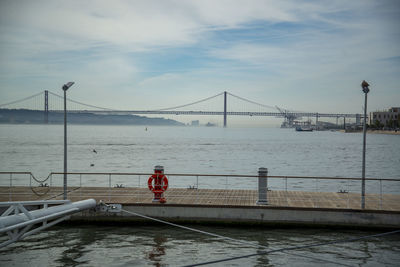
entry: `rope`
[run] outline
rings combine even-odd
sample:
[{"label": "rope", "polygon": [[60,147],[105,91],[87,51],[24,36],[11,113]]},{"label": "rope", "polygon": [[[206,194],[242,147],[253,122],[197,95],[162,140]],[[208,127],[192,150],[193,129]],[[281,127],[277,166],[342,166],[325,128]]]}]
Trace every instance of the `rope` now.
[{"label": "rope", "polygon": [[[215,237],[240,243],[260,248],[264,248],[268,249],[268,247],[266,246],[261,245],[257,244],[253,244],[253,243],[248,241],[236,239],[204,231],[193,228],[180,225],[159,219],[158,219],[137,213],[121,209],[121,211],[126,212],[126,213],[140,217],[158,222],[172,226],[191,231]],[[309,256],[301,255],[293,253],[289,253],[282,250],[283,251],[275,251],[277,252],[282,252],[284,253],[302,257],[310,258],[312,259],[330,263],[345,266],[350,266],[352,265],[347,265],[345,264],[327,260],[325,259],[316,258]],[[194,266],[210,264],[212,263],[199,263],[201,264],[187,265],[190,266]],[[101,203],[109,207],[111,206],[104,203]],[[270,253],[275,252],[271,251]]]},{"label": "rope", "polygon": [[397,230],[393,231],[379,234],[371,235],[364,236],[355,238],[339,240],[321,243],[311,244],[307,245],[290,247],[272,250],[255,253],[241,256],[233,257],[217,260],[205,262],[194,264],[189,265],[185,265],[185,267],[198,266],[206,265],[224,262],[229,261],[257,256],[262,255],[279,252],[283,252],[289,250],[295,250],[321,246],[333,244],[344,243],[352,242],[375,237],[380,237],[393,234],[400,233],[400,230]]},{"label": "rope", "polygon": [[46,187],[44,187],[48,189],[46,190],[42,193],[40,193],[36,192],[32,186],[30,186],[31,191],[36,195],[36,196],[41,197],[47,194],[50,190],[50,186]]},{"label": "rope", "polygon": [[35,178],[35,176],[31,173],[30,172],[31,177],[38,183],[41,184],[39,183],[43,183],[49,179],[52,174],[51,172],[47,177],[47,178],[42,181]]},{"label": "rope", "polygon": [[[50,185],[47,187],[46,188],[48,189],[43,192],[44,193],[39,193],[35,191],[34,187],[30,186],[31,191],[36,195],[36,196],[41,197],[47,194],[50,190]],[[47,178],[45,180],[41,181],[35,178],[33,174],[31,172],[30,174],[30,178],[33,178],[33,180],[40,184],[42,184],[50,178],[51,174],[49,174]],[[43,187],[45,187],[44,185]]]},{"label": "rope", "polygon": [[[180,225],[166,221],[154,218],[148,216],[133,212],[122,209],[121,210],[121,211],[140,217],[158,222],[172,226],[180,228],[187,230],[196,232],[207,235],[224,239],[232,241],[254,246],[255,245],[251,243],[243,240],[234,239],[234,238],[227,237],[213,233],[208,232],[192,228]],[[111,206],[106,204],[105,204],[107,206]]]},{"label": "rope", "polygon": [[325,262],[338,265],[350,267],[353,267],[353,265],[350,265],[342,263],[332,261],[320,258],[313,257],[311,256],[303,255],[295,253],[291,253],[283,251],[281,252],[289,255],[301,257],[311,259],[313,260]]}]

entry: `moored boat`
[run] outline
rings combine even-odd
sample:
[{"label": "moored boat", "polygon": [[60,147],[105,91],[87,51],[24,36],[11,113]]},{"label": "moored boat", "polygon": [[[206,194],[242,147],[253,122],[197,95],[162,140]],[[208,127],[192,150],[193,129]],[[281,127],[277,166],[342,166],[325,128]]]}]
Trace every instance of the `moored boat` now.
[{"label": "moored boat", "polygon": [[312,132],[313,130],[314,129],[310,127],[306,127],[298,126],[294,129],[297,131],[301,131]]}]

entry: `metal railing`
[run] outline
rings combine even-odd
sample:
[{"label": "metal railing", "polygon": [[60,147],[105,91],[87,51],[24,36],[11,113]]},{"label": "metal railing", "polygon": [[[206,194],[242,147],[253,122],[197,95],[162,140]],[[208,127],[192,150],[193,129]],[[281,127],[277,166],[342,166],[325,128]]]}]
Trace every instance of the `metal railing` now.
[{"label": "metal railing", "polygon": [[[278,176],[277,176],[267,176],[268,185],[266,189],[268,204],[272,206],[311,207],[317,208],[332,207],[332,203],[328,204],[334,200],[335,208],[359,208],[361,188],[361,178],[345,177]],[[222,174],[197,174],[165,173],[169,180],[169,188],[165,193],[168,203],[181,203],[213,205],[255,205],[258,199],[258,175]],[[91,197],[104,200],[108,202],[127,201],[135,203],[151,203],[152,194],[147,188],[147,180],[152,173],[77,172],[68,172],[68,195],[75,200],[79,200]],[[0,172],[0,197],[2,201],[25,200],[30,197],[36,199],[58,199],[62,197],[63,172],[52,172],[43,180],[38,179],[30,172]],[[368,209],[393,210],[400,210],[400,186],[400,178],[366,178],[367,188],[367,196],[366,200]],[[329,195],[333,200],[325,199]],[[23,186],[30,190],[22,190]]]}]

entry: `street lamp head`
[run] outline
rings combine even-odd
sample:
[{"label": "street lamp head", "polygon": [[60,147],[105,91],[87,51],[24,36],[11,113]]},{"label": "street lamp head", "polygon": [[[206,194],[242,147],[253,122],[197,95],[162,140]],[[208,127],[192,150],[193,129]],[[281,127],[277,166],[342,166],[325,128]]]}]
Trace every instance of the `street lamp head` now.
[{"label": "street lamp head", "polygon": [[361,84],[362,89],[364,93],[368,93],[369,91],[369,87],[368,89],[369,85],[364,79],[363,82]]},{"label": "street lamp head", "polygon": [[68,83],[63,85],[62,89],[65,91],[69,89],[74,83],[75,82],[68,82]]}]

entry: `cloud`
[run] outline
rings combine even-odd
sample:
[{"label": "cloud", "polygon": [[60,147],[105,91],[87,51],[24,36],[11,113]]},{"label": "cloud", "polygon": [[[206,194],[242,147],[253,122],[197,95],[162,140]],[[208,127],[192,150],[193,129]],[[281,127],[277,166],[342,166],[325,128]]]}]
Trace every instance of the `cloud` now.
[{"label": "cloud", "polygon": [[[179,104],[183,101],[191,101],[226,90],[232,90],[239,95],[254,94],[254,98],[268,98],[268,104],[278,103],[283,106],[298,105],[297,99],[314,97],[322,105],[306,108],[310,110],[326,107],[329,100],[341,98],[333,93],[340,94],[361,79],[373,79],[392,96],[399,77],[399,62],[381,60],[400,56],[399,6],[396,2],[360,1],[270,1],[262,0],[230,1],[226,0],[180,1],[175,0],[157,1],[46,1],[12,1],[2,0],[0,4],[0,95],[2,99],[12,100],[30,90],[34,93],[43,88],[58,88],[60,83],[73,78],[83,89],[71,93],[96,105],[115,106],[142,105],[154,95],[166,102],[165,106]],[[352,106],[348,104],[344,109],[350,110]],[[330,95],[328,99],[321,94]]]},{"label": "cloud", "polygon": [[296,18],[282,6],[278,5],[271,1],[120,1],[116,0],[111,3],[107,1],[42,1],[33,1],[5,1],[1,3],[2,10],[0,19],[2,32],[11,32],[13,36],[18,38],[13,40],[16,44],[25,45],[32,40],[31,45],[37,48],[50,50],[79,49],[106,44],[112,44],[120,46],[131,51],[139,51],[153,47],[183,45],[195,43],[201,34],[210,30],[242,27],[245,23],[255,20],[264,20],[272,22],[285,21],[292,21]]}]

